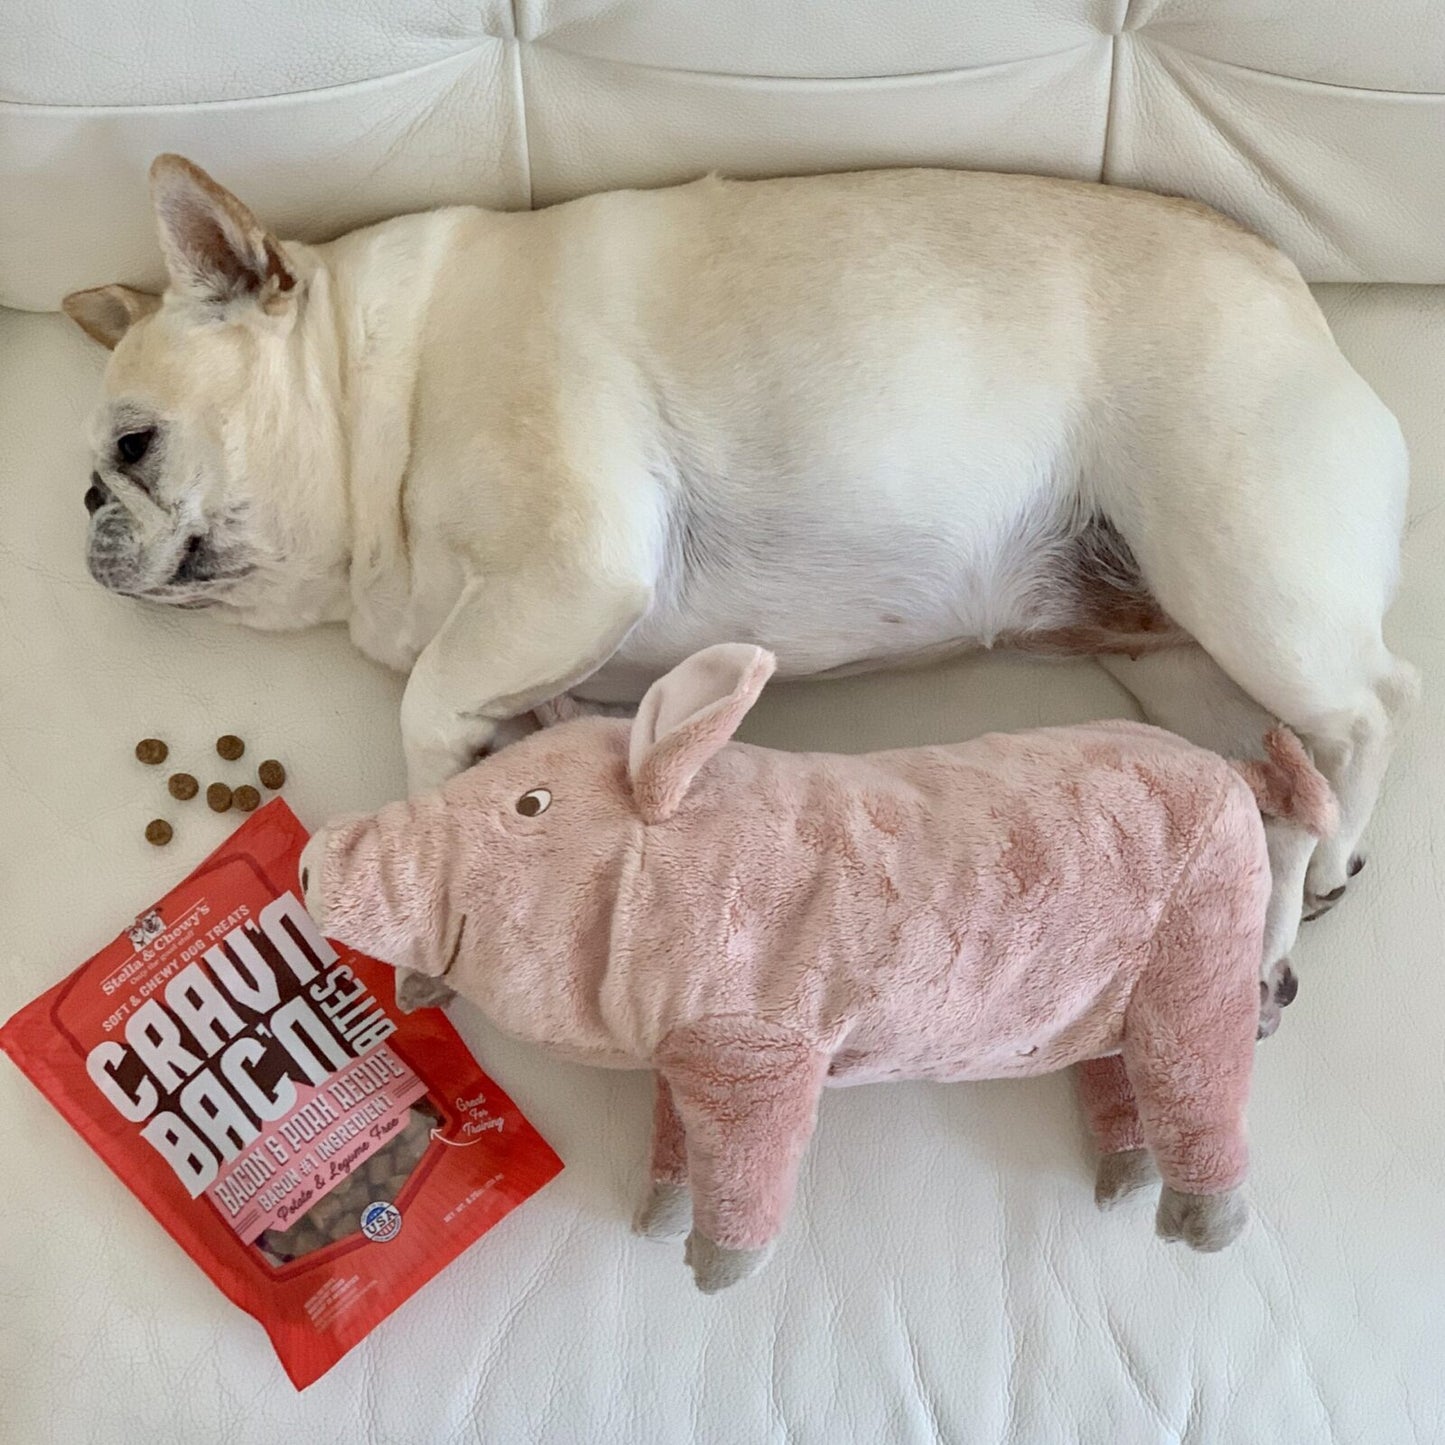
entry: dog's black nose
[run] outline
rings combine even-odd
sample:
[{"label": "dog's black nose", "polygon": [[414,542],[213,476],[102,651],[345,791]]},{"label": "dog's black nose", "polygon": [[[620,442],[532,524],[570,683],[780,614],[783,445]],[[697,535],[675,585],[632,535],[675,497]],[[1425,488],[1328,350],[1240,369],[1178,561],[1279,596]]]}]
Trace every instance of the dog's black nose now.
[{"label": "dog's black nose", "polygon": [[84,501],[88,513],[93,515],[110,500],[110,494],[96,472],[91,475],[91,485],[85,494]]}]

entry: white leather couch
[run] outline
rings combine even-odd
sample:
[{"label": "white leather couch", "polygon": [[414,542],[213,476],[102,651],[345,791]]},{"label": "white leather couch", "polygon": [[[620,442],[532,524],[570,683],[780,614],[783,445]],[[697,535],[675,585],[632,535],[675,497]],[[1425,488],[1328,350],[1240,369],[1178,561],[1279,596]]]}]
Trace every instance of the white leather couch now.
[{"label": "white leather couch", "polygon": [[[120,604],[87,581],[82,558],[87,454],[82,431],[104,355],[52,312],[69,288],[160,278],[143,177],[154,152],[179,149],[211,168],[281,231],[318,238],[393,212],[464,200],[524,208],[611,186],[664,184],[710,169],[753,174],[921,162],[1048,172],[1188,193],[1215,204],[1279,242],[1313,280],[1343,347],[1403,420],[1416,467],[1404,591],[1392,620],[1395,646],[1424,669],[1428,689],[1377,814],[1367,871],[1338,911],[1307,929],[1296,958],[1304,987],[1279,1036],[1261,1049],[1253,1113],[1255,1225],[1230,1254],[1198,1258],[1155,1241],[1147,1202],[1100,1216],[1068,1083],[870,1088],[828,1096],[789,1232],[766,1276],[717,1300],[696,1295],[678,1253],[628,1236],[647,1132],[647,1080],[555,1064],[456,1012],[470,1043],[566,1159],[568,1169],[301,1397],[286,1382],[259,1329],[224,1301],[12,1067],[0,1064],[0,1441],[71,1442],[765,1442],[1430,1442],[1445,1439],[1445,977],[1442,966],[1445,668],[1445,6],[1438,0],[642,0],[7,0],[0,10],[0,381],[0,1016],[21,1005],[107,939],[222,836],[228,821],[190,811],[164,853],[140,839],[155,787],[129,760],[134,739],[155,732],[193,755],[231,729],[291,765],[290,799],[307,822],[399,793],[398,682],[359,658],[339,632],[270,639]],[[1122,695],[1091,669],[988,658],[922,674],[796,688],[769,698],[750,735],[782,745],[856,748],[1128,711]]]}]

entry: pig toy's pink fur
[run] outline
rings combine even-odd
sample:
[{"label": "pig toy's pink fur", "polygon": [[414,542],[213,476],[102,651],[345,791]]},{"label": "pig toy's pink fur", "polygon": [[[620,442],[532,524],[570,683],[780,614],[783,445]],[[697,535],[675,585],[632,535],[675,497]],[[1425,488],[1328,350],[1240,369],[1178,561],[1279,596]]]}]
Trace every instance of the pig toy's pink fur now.
[{"label": "pig toy's pink fur", "polygon": [[634,723],[601,717],[567,721],[511,746],[430,795],[318,833],[305,858],[307,899],[328,934],[394,964],[442,978],[506,1031],[591,1063],[657,1071],[649,1228],[659,1233],[694,1208],[689,1257],[705,1289],[749,1273],[781,1228],[823,1085],[906,1078],[954,1080],[1031,1076],[1081,1063],[1084,1105],[1104,1152],[1151,1149],[1164,1183],[1160,1231],[1209,1249],[1229,1241],[1244,1219],[1233,1192],[1246,1174],[1245,1113],[1259,1007],[1259,974],[1269,872],[1260,807],[1321,834],[1331,826],[1332,798],[1292,735],[1270,734],[1268,761],[1235,765],[1149,726],[1108,722],[866,756],[791,754],[729,742],[772,671],[772,657],[756,648],[723,645],[694,656],[650,690]]}]

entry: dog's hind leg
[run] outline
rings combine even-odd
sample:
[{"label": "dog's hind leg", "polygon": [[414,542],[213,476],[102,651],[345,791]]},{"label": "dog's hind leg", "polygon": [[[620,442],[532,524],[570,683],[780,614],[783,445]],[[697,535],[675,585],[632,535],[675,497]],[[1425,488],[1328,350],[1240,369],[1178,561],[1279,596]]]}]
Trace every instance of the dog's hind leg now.
[{"label": "dog's hind leg", "polygon": [[[1339,597],[1337,606],[1291,609],[1276,595],[1284,578],[1274,577],[1257,601],[1273,609],[1273,626],[1234,630],[1208,620],[1206,607],[1184,624],[1203,633],[1216,662],[1262,709],[1260,718],[1277,717],[1301,735],[1339,800],[1340,820],[1337,832],[1317,845],[1299,829],[1272,822],[1267,826],[1277,895],[1271,910],[1266,963],[1272,965],[1287,955],[1293,936],[1284,892],[1293,893],[1302,880],[1305,917],[1316,916],[1342,897],[1347,881],[1364,865],[1357,850],[1383,781],[1396,731],[1418,690],[1414,668],[1392,655],[1379,635],[1379,616],[1349,617],[1351,598]],[[1181,699],[1160,707],[1157,694],[1171,671],[1204,686],[1193,695],[1194,726],[1172,718],[1164,724],[1220,750],[1223,737],[1211,736],[1222,702],[1222,679],[1212,679],[1196,648],[1124,664],[1111,660],[1108,669],[1138,696],[1151,691],[1155,700],[1145,711],[1161,720],[1188,704]],[[1244,756],[1259,751],[1254,742]]]},{"label": "dog's hind leg", "polygon": [[1361,689],[1356,706],[1301,724],[1301,730],[1311,744],[1318,767],[1330,781],[1340,801],[1340,827],[1334,835],[1320,842],[1310,863],[1306,883],[1306,917],[1316,916],[1334,905],[1365,861],[1357,848],[1376,801],[1387,768],[1397,728],[1414,703],[1419,688],[1416,669],[1382,649],[1367,686]]},{"label": "dog's hind leg", "polygon": [[[1277,721],[1233,682],[1206,652],[1192,644],[1131,659],[1115,655],[1099,657],[1100,664],[1135,697],[1148,721],[1228,758],[1263,757],[1263,736]],[[1314,838],[1302,828],[1269,818],[1265,822],[1270,858],[1272,884],[1260,977],[1274,990],[1288,975],[1283,966],[1295,944],[1301,920],[1306,870],[1316,846]],[[1287,1001],[1281,996],[1265,1001],[1281,1006]]]},{"label": "dog's hind leg", "polygon": [[1227,429],[1186,418],[1153,462],[1171,477],[1170,485],[1115,490],[1107,513],[1131,547],[1152,596],[1248,697],[1303,738],[1340,801],[1340,829],[1313,850],[1304,887],[1306,909],[1328,907],[1359,867],[1357,849],[1385,773],[1396,730],[1416,692],[1415,670],[1389,652],[1381,628],[1395,591],[1409,464],[1397,422],[1341,357],[1312,350],[1276,372],[1269,387],[1230,398],[1232,422]]}]

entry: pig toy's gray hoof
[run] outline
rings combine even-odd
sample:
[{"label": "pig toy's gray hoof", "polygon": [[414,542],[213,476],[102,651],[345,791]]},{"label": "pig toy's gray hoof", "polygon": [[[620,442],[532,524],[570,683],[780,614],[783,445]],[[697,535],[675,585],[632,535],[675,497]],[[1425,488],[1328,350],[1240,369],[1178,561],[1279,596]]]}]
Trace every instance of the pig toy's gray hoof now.
[{"label": "pig toy's gray hoof", "polygon": [[396,972],[395,995],[398,1008],[406,1014],[428,1007],[443,1007],[456,996],[454,991],[441,979],[407,969],[398,968]]},{"label": "pig toy's gray hoof", "polygon": [[1206,1253],[1221,1250],[1238,1238],[1247,1224],[1249,1211],[1242,1192],[1237,1189],[1222,1194],[1202,1195],[1177,1192],[1166,1185],[1161,1191],[1156,1218],[1156,1231],[1161,1238],[1169,1242],[1181,1240],[1197,1251]]},{"label": "pig toy's gray hoof", "polygon": [[772,1253],[772,1244],[754,1249],[735,1249],[720,1245],[694,1230],[688,1237],[685,1252],[685,1261],[692,1269],[698,1289],[705,1294],[715,1294],[758,1272]]},{"label": "pig toy's gray hoof", "polygon": [[633,1224],[634,1232],[651,1240],[664,1241],[675,1240],[687,1234],[692,1225],[692,1203],[690,1191],[687,1185],[655,1180],[651,1186],[648,1195],[635,1214]]},{"label": "pig toy's gray hoof", "polygon": [[1157,1181],[1158,1177],[1152,1155],[1147,1149],[1140,1148],[1119,1151],[1101,1156],[1097,1168],[1094,1196],[1096,1205],[1101,1210],[1113,1209],[1125,1199]]}]

